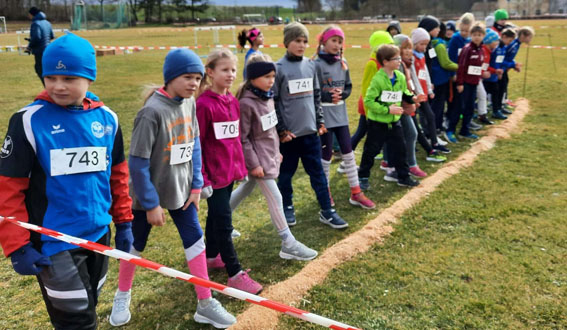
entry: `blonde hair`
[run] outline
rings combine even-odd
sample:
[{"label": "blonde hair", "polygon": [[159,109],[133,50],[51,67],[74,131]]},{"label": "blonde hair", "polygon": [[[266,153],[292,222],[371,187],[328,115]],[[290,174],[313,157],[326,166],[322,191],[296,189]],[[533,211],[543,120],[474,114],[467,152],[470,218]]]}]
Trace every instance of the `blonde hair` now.
[{"label": "blonde hair", "polygon": [[535,36],[535,32],[533,28],[530,26],[524,26],[520,28],[517,31],[518,36]]},{"label": "blonde hair", "polygon": [[143,87],[142,96],[144,101],[143,104],[145,105],[150,97],[158,90],[162,87],[162,86],[154,84],[149,84],[144,86]]},{"label": "blonde hair", "polygon": [[473,14],[469,12],[466,12],[460,17],[457,23],[457,27],[458,26],[462,24],[469,25],[473,25],[475,21],[475,18]]},{"label": "blonde hair", "polygon": [[[311,58],[312,60],[316,57],[323,46],[323,37],[326,32],[332,29],[337,29],[342,30],[339,26],[332,24],[328,26],[317,36],[317,38],[318,44],[316,48],[315,53]],[[347,70],[348,68],[345,61],[343,59],[344,50],[344,46],[341,46],[341,48],[339,52],[340,56],[340,59],[343,70]]]},{"label": "blonde hair", "polygon": [[208,81],[207,72],[206,74],[207,69],[214,70],[219,60],[228,59],[232,61],[236,64],[238,63],[237,57],[227,48],[219,48],[210,52],[208,56],[207,55],[207,60],[205,66],[205,72],[200,84],[199,88],[195,96],[197,98],[206,90],[211,88],[212,84]]},{"label": "blonde hair", "polygon": [[[273,62],[271,57],[270,56],[266,54],[255,53],[251,55],[247,61],[247,65],[254,63],[267,62]],[[235,96],[236,98],[240,100],[241,99],[244,92],[251,84],[251,80],[247,79],[241,83]]]}]

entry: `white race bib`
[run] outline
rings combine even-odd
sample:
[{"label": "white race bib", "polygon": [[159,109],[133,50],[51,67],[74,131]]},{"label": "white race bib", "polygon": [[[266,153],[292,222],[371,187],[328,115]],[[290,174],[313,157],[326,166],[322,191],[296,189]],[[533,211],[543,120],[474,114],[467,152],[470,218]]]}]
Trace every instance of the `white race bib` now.
[{"label": "white race bib", "polygon": [[294,94],[313,91],[313,78],[303,78],[305,79],[300,79],[290,80],[288,83],[289,88],[289,92],[290,94]]},{"label": "white race bib", "polygon": [[503,55],[498,55],[496,58],[495,62],[498,63],[503,63],[505,56]]},{"label": "white race bib", "polygon": [[266,131],[271,128],[275,126],[278,122],[277,115],[275,111],[275,110],[265,115],[261,116],[262,127],[263,131]]},{"label": "white race bib", "polygon": [[430,58],[435,58],[437,56],[436,53],[435,49],[434,48],[430,48],[428,52]]},{"label": "white race bib", "polygon": [[458,54],[459,56],[462,50],[462,48],[459,48],[458,50]]},{"label": "white race bib", "polygon": [[172,145],[170,155],[170,160],[169,165],[175,165],[184,163],[189,162],[192,158],[193,149],[194,145],[194,141],[188,143]]},{"label": "white race bib", "polygon": [[237,121],[225,122],[217,122],[213,123],[214,127],[215,136],[217,140],[232,138],[238,137],[239,133],[239,120],[235,120]]},{"label": "white race bib", "polygon": [[107,168],[106,147],[79,147],[75,148],[54,149],[50,150],[51,176],[67,175],[72,174],[92,172],[105,171]]},{"label": "white race bib", "polygon": [[427,76],[428,76],[426,71],[424,70],[419,70],[418,74],[418,78],[421,80],[427,80]]},{"label": "white race bib", "polygon": [[478,66],[469,66],[467,72],[470,75],[480,76],[482,72],[482,67]]},{"label": "white race bib", "polygon": [[395,103],[403,101],[402,100],[402,92],[400,91],[396,92],[390,91],[382,91],[381,98],[380,100],[383,102]]},{"label": "white race bib", "polygon": [[485,71],[488,69],[489,65],[488,63],[483,63],[482,66],[482,70]]}]

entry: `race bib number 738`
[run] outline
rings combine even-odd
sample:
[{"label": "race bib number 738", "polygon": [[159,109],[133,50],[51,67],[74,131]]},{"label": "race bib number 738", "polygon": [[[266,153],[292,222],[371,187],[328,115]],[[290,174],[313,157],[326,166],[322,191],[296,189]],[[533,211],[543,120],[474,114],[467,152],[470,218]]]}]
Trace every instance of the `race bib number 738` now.
[{"label": "race bib number 738", "polygon": [[182,164],[188,162],[192,160],[192,156],[194,144],[194,142],[190,142],[188,143],[172,145],[171,147],[170,160],[170,165]]},{"label": "race bib number 738", "polygon": [[106,151],[107,147],[78,147],[76,148],[54,149],[50,150],[51,172],[51,176],[67,175],[72,174],[103,171],[107,170]]}]

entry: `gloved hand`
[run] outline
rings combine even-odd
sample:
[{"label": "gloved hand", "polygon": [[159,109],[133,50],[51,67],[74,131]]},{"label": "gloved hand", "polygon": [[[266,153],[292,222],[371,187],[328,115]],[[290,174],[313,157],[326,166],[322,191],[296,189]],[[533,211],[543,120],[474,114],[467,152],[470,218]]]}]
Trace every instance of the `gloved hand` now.
[{"label": "gloved hand", "polygon": [[124,252],[129,253],[133,242],[132,226],[132,222],[126,222],[124,223],[119,223],[115,224],[116,229],[115,242],[115,248]]},{"label": "gloved hand", "polygon": [[207,186],[202,188],[200,198],[202,199],[206,199],[213,195],[213,191],[212,186]]},{"label": "gloved hand", "polygon": [[22,275],[35,275],[39,274],[44,266],[49,266],[52,264],[49,257],[43,255],[34,248],[33,247],[31,242],[30,242],[14,252],[10,256],[13,267],[16,272]]}]

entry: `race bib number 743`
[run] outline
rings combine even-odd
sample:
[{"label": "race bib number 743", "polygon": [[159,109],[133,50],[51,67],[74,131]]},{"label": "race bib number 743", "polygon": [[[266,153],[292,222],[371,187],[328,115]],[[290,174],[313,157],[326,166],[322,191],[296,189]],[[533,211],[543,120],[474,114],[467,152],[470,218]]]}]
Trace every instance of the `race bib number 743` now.
[{"label": "race bib number 743", "polygon": [[72,174],[103,171],[107,169],[106,153],[107,147],[78,147],[76,148],[54,149],[50,150],[51,172],[51,176],[67,175]]}]

